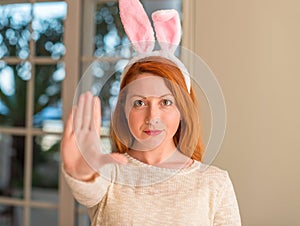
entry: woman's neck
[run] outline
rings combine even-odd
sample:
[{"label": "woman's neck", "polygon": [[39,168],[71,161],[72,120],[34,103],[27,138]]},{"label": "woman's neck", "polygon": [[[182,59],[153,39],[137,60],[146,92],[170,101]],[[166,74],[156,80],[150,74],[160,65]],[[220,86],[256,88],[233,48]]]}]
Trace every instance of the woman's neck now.
[{"label": "woman's neck", "polygon": [[172,144],[167,146],[168,147],[158,147],[151,150],[143,150],[143,151],[131,149],[128,150],[128,154],[134,158],[146,164],[147,164],[160,167],[171,168],[184,168],[189,166],[193,163],[192,159],[184,155],[179,151],[177,149],[174,143],[172,141]]},{"label": "woman's neck", "polygon": [[128,150],[128,154],[132,156],[134,158],[140,161],[150,165],[155,165],[160,163],[166,160],[167,159],[177,150],[174,144],[173,145],[169,145],[166,147],[159,146],[159,147],[149,150],[130,149]]}]

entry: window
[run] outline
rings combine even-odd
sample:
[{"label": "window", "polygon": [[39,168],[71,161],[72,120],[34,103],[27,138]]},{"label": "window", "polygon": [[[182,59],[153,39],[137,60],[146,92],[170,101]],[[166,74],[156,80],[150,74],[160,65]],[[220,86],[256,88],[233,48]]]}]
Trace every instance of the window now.
[{"label": "window", "polygon": [[59,146],[62,129],[62,99],[61,95],[62,83],[65,77],[65,67],[63,58],[65,53],[65,47],[63,43],[64,22],[68,8],[65,2],[56,2],[18,1],[15,5],[13,1],[2,2],[0,10],[0,148],[0,225],[58,225],[58,210]]}]

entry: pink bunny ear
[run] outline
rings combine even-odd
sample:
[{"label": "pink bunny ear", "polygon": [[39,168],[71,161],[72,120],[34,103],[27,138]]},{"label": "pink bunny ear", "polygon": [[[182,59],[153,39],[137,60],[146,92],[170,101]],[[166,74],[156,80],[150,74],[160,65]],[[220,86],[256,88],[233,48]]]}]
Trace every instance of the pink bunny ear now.
[{"label": "pink bunny ear", "polygon": [[142,53],[150,52],[154,49],[155,41],[154,32],[148,17],[141,3],[137,0],[119,0],[120,15],[125,31],[134,47],[137,52]]},{"label": "pink bunny ear", "polygon": [[181,40],[181,25],[179,16],[177,11],[173,9],[169,10],[159,10],[153,13],[152,16],[153,21],[157,39],[162,49],[174,53]]}]

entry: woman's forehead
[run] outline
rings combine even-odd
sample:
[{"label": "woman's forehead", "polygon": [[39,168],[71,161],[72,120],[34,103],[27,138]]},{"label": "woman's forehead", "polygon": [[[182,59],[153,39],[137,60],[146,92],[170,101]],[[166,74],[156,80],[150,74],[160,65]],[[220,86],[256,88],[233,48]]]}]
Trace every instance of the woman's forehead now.
[{"label": "woman's forehead", "polygon": [[145,73],[138,75],[136,79],[128,84],[125,88],[128,96],[142,96],[146,97],[151,96],[155,96],[159,97],[163,96],[167,94],[171,94],[171,92],[167,86],[163,78],[149,73]]}]

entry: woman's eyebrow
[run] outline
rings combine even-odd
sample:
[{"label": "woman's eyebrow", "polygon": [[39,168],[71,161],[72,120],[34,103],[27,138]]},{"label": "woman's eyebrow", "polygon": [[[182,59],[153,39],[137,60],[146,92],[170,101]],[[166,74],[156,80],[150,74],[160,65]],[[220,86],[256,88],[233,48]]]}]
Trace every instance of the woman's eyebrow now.
[{"label": "woman's eyebrow", "polygon": [[146,99],[146,97],[141,95],[135,94],[129,96],[130,100],[132,98],[140,97],[138,98]]},{"label": "woman's eyebrow", "polygon": [[[138,97],[143,99],[147,99],[147,97],[142,95],[137,94],[133,94],[129,96],[130,100],[132,98]],[[174,96],[170,93],[166,93],[168,94],[164,94],[160,96],[159,97],[159,98],[163,98],[169,96],[173,97]],[[150,98],[152,96],[151,94]]]},{"label": "woman's eyebrow", "polygon": [[161,98],[169,96],[174,97],[173,94],[169,93],[165,94],[159,97]]}]

